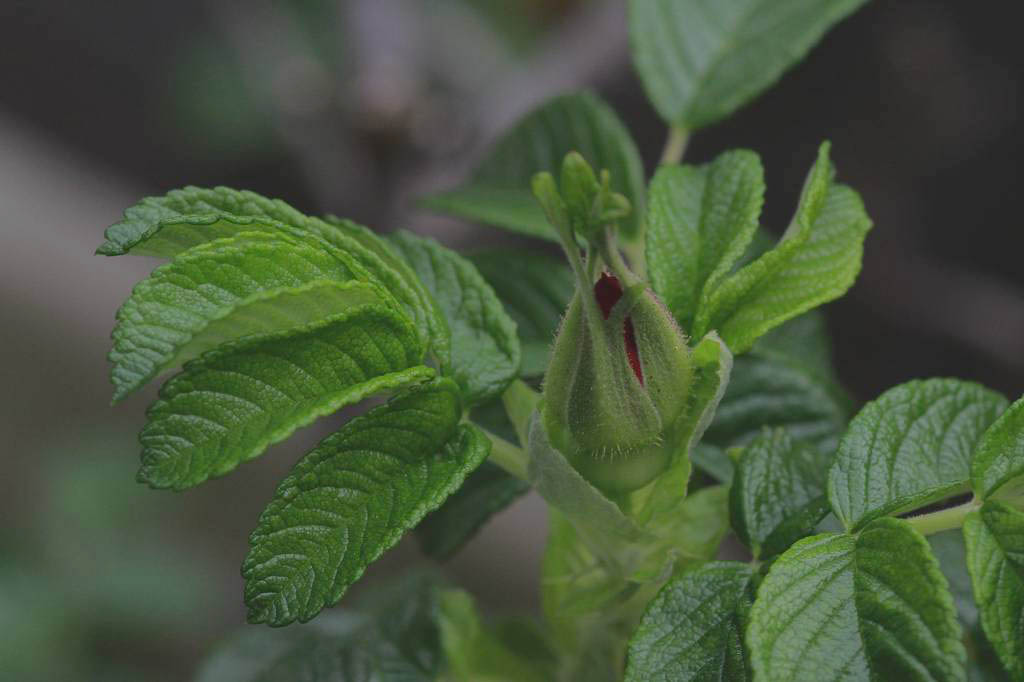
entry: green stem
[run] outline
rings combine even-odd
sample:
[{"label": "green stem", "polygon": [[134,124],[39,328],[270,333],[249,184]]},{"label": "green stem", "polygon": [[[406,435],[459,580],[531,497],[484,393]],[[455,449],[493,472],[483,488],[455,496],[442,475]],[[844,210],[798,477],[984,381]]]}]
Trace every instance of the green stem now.
[{"label": "green stem", "polygon": [[678,164],[682,160],[689,138],[689,132],[683,128],[674,126],[670,128],[668,137],[661,157],[660,164]]},{"label": "green stem", "polygon": [[478,426],[487,435],[491,442],[491,450],[489,459],[514,477],[527,481],[527,456],[525,451],[497,435],[490,432]]},{"label": "green stem", "polygon": [[516,431],[517,436],[521,444],[526,445],[528,440],[529,421],[540,399],[540,394],[521,380],[515,380],[502,395],[502,401],[506,412]]},{"label": "green stem", "polygon": [[906,519],[917,531],[924,535],[928,535],[962,527],[966,515],[981,507],[981,502],[973,498],[967,502],[953,507],[911,517]]}]

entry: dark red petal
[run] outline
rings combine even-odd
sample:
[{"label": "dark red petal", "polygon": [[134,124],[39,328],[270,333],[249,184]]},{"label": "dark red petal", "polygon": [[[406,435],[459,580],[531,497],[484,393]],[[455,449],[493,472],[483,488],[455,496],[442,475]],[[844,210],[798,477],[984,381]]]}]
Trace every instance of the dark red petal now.
[{"label": "dark red petal", "polygon": [[[594,293],[604,318],[608,318],[613,307],[621,299],[623,292],[621,284],[615,276],[608,273],[603,273],[594,286]],[[639,382],[643,385],[644,380],[640,363],[634,328],[631,320],[628,316],[624,323],[624,342],[627,359]]]},{"label": "dark red petal", "polygon": [[617,278],[613,275],[603,272],[601,276],[594,286],[594,293],[604,318],[608,318],[611,310],[614,306],[621,298],[623,294],[622,286]]}]

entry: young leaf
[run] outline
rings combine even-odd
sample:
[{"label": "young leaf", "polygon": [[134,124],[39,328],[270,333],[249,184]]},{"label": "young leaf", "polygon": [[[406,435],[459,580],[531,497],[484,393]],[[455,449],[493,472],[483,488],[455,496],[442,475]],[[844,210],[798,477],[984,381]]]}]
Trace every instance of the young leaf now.
[{"label": "young leaf", "polygon": [[859,273],[864,239],[872,224],[857,193],[848,187],[832,183],[832,167],[828,157],[829,144],[824,142],[805,185],[794,220],[775,247],[727,278],[702,300],[692,332],[699,336],[715,328],[735,355],[747,351],[760,336],[789,319],[840,296],[848,290]]},{"label": "young leaf", "polygon": [[447,321],[451,334],[451,366],[442,370],[453,377],[462,389],[464,402],[468,406],[498,395],[518,376],[521,352],[515,324],[506,314],[493,290],[469,261],[431,239],[420,237],[404,231],[391,235],[391,243],[411,267],[437,302]]},{"label": "young leaf", "polygon": [[568,305],[574,289],[574,280],[571,272],[564,262],[536,252],[522,251],[496,250],[472,253],[468,257],[495,292],[516,325],[522,351],[520,375],[527,378],[539,377],[546,371],[551,349],[560,320]]},{"label": "young leaf", "polygon": [[264,233],[242,233],[234,237],[214,241],[186,251],[139,283],[117,313],[117,324],[113,332],[111,380],[115,387],[115,403],[167,369],[177,366],[224,342],[247,336],[306,325],[355,305],[375,303],[386,305],[390,297],[378,287],[355,280],[352,271],[323,248]]},{"label": "young leaf", "polygon": [[462,410],[456,385],[442,379],[395,396],[389,403],[349,422],[307,454],[281,483],[250,538],[250,549],[242,568],[249,621],[283,625],[297,620],[306,622],[326,606],[336,603],[371,563],[463,484],[464,478],[488,456],[489,440],[472,425],[459,425]]},{"label": "young leaf", "polygon": [[525,493],[530,487],[525,482],[510,475],[496,465],[487,462],[467,477],[462,487],[448,498],[441,507],[431,513],[414,530],[423,553],[437,560],[446,560],[455,554],[482,526],[488,519]]},{"label": "young leaf", "polygon": [[1024,611],[1024,513],[998,501],[989,501],[966,518],[963,529],[967,547],[967,559],[982,627],[1000,659],[1014,680],[1024,679],[1024,621],[1021,616]]},{"label": "young leaf", "polygon": [[971,479],[975,493],[982,498],[989,498],[1001,491],[1014,494],[1019,486],[1018,479],[1024,475],[1024,397],[1009,407],[988,429],[982,437],[971,465]]},{"label": "young leaf", "polygon": [[645,209],[644,180],[642,160],[630,134],[610,107],[594,94],[584,92],[551,99],[524,117],[498,141],[465,184],[455,189],[428,197],[423,201],[429,209],[493,225],[532,236],[558,241],[544,214],[531,192],[531,180],[535,173],[546,171],[557,173],[567,153],[578,151],[595,169],[608,169],[611,175],[611,189],[626,196],[634,210],[621,226],[628,238],[641,235]]},{"label": "young leaf", "polygon": [[829,510],[825,492],[828,458],[805,444],[793,440],[784,429],[766,430],[745,448],[738,462],[730,492],[730,508],[732,524],[740,540],[750,548],[755,558],[770,556],[783,551],[795,541],[811,533]]},{"label": "young leaf", "polygon": [[125,220],[107,229],[105,242],[97,249],[97,253],[110,256],[127,254],[155,256],[169,258],[201,244],[242,233],[262,232],[308,241],[316,248],[327,249],[362,281],[377,284],[400,301],[422,335],[429,339],[433,350],[442,359],[447,358],[447,334],[442,320],[436,310],[423,295],[422,288],[409,281],[408,271],[400,271],[391,266],[395,256],[381,257],[380,250],[388,248],[367,230],[343,221],[333,225],[315,217],[305,216],[281,200],[271,200],[251,192],[221,187],[210,189],[187,187],[160,197],[148,197],[125,211]]},{"label": "young leaf", "polygon": [[650,99],[666,123],[686,129],[696,129],[721,120],[757,96],[806,55],[830,27],[857,9],[866,0],[789,0],[783,4],[770,0],[629,0],[630,39],[634,63]]},{"label": "young leaf", "polygon": [[686,680],[728,680],[738,682],[751,679],[743,642],[749,610],[753,600],[753,571],[748,565],[737,562],[712,562],[679,576],[665,585],[648,607],[638,628],[630,640],[625,678],[627,682],[676,682]]},{"label": "young leaf", "polygon": [[764,187],[763,169],[758,155],[745,149],[722,153],[712,163],[701,166],[664,166],[659,169],[651,183],[649,195],[650,208],[646,246],[648,269],[653,287],[684,330],[691,330],[699,306],[744,253],[754,235],[763,203]]},{"label": "young leaf", "polygon": [[895,387],[864,407],[852,421],[842,441],[829,474],[828,493],[833,512],[848,529],[856,529],[876,517],[913,510],[966,489],[969,479],[971,458],[984,432],[1006,407],[1006,400],[998,394],[977,384],[953,379],[914,380]]},{"label": "young leaf", "polygon": [[952,681],[964,679],[965,653],[953,603],[944,578],[926,540],[901,519],[885,518],[873,521],[859,535],[825,534],[800,540],[776,561],[759,589],[751,614],[746,642],[757,679],[820,682],[827,680],[870,679]]},{"label": "young leaf", "polygon": [[361,306],[309,326],[225,344],[191,362],[161,388],[160,397],[147,412],[148,420],[139,437],[144,449],[139,479],[157,488],[184,489],[233,470],[240,463],[259,455],[267,446],[285,439],[297,428],[375,393],[430,379],[434,370],[421,365],[424,346],[405,316],[377,306]]},{"label": "young leaf", "polygon": [[531,421],[529,435],[529,455],[528,474],[530,482],[550,505],[564,514],[569,521],[592,541],[598,538],[594,551],[611,551],[611,542],[603,543],[598,539],[606,538],[621,542],[635,541],[641,537],[641,532],[634,522],[625,515],[618,506],[579,474],[563,455],[550,444],[539,414],[535,413]]}]

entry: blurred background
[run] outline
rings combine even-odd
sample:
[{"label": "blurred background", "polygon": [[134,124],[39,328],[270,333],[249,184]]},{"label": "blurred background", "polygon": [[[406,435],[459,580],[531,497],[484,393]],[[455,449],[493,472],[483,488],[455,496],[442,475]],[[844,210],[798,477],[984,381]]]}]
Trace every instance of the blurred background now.
[{"label": "blurred background", "polygon": [[[611,101],[631,130],[652,168],[666,134],[630,69],[623,0],[180,0],[171,2],[0,0],[0,526],[0,680],[187,680],[205,652],[244,622],[239,566],[258,514],[296,458],[341,420],[326,418],[236,472],[183,494],[150,491],[133,482],[138,453],[135,437],[156,387],[112,409],[105,357],[116,307],[155,263],[136,258],[110,260],[91,255],[105,228],[139,198],[189,184],[235,186],[282,198],[307,213],[335,213],[386,231],[402,227],[434,235],[453,247],[521,243],[507,234],[419,213],[414,197],[455,184],[492,139],[520,115],[553,93],[590,86]],[[862,278],[846,299],[827,307],[840,374],[859,401],[914,376],[956,376],[983,382],[1016,399],[1024,390],[1024,254],[1018,221],[1022,183],[1017,173],[1024,132],[1018,123],[1024,68],[1014,4],[909,0],[871,4],[839,27],[774,89],[729,121],[696,135],[686,160],[701,162],[729,147],[747,146],[761,153],[768,173],[766,223],[784,226],[820,140],[830,138],[841,178],[861,191],[876,227],[868,239]],[[495,611],[535,608],[537,568],[546,525],[539,501],[528,496],[498,517],[444,570]],[[370,572],[378,577],[417,559],[416,546],[406,541]]]}]

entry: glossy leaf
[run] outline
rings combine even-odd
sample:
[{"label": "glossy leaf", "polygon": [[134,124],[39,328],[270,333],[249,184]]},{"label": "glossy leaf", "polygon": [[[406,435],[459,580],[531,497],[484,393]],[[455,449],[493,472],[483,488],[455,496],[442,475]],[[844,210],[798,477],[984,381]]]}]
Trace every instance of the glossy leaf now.
[{"label": "glossy leaf", "polygon": [[721,120],[760,94],[803,58],[830,27],[857,9],[866,0],[639,0],[629,0],[630,39],[634,63],[649,97],[664,121],[683,128],[696,129]]},{"label": "glossy leaf", "polygon": [[426,198],[424,203],[432,210],[486,223],[532,236],[557,241],[556,236],[531,191],[531,180],[534,174],[543,171],[558,172],[567,153],[578,151],[596,169],[608,169],[611,175],[611,189],[626,196],[632,206],[632,212],[622,225],[625,234],[631,238],[641,233],[645,211],[645,196],[643,166],[639,153],[628,131],[611,108],[594,94],[584,92],[551,99],[524,117],[496,143],[466,182],[458,188]]},{"label": "glossy leaf", "polygon": [[1020,399],[1008,408],[989,428],[982,437],[971,465],[971,473],[972,485],[976,494],[983,498],[988,498],[1001,493],[1013,495],[1019,494],[1020,480],[1024,475],[1024,399]]},{"label": "glossy leaf", "polygon": [[474,253],[468,256],[484,278],[494,289],[508,314],[515,323],[522,350],[520,375],[527,378],[540,377],[546,371],[553,342],[561,318],[567,308],[574,289],[573,276],[565,262],[536,252],[496,250]]},{"label": "glossy leaf", "polygon": [[825,490],[829,459],[804,443],[796,441],[783,429],[765,430],[763,435],[745,447],[738,461],[730,492],[730,510],[733,527],[741,541],[750,548],[755,558],[776,554],[785,550],[795,541],[811,533],[829,510]]},{"label": "glossy leaf", "polygon": [[356,280],[353,272],[327,250],[279,236],[262,233],[242,233],[234,237],[215,241],[188,250],[138,284],[118,312],[113,336],[111,379],[115,387],[115,403],[164,371],[179,365],[220,344],[246,336],[307,325],[358,304],[387,304],[387,294],[374,285]]},{"label": "glossy leaf", "polygon": [[746,150],[736,150],[721,154],[711,163],[701,166],[661,166],[651,183],[649,197],[650,207],[646,245],[649,275],[654,289],[684,330],[691,330],[699,307],[744,253],[757,229],[765,190],[762,166],[758,155]]},{"label": "glossy leaf", "polygon": [[143,448],[139,478],[153,487],[183,489],[233,470],[240,463],[260,455],[267,446],[287,438],[293,431],[322,416],[381,391],[391,390],[430,379],[434,370],[422,365],[424,346],[405,317],[377,306],[362,306],[310,326],[225,344],[186,365],[183,372],[171,378],[161,389],[158,400],[147,410],[147,422],[139,437]]},{"label": "glossy leaf", "polygon": [[833,170],[828,157],[829,144],[821,146],[816,164],[811,170],[803,191],[795,218],[776,246],[723,280],[700,307],[693,331],[697,336],[715,328],[735,355],[747,351],[759,337],[786,321],[815,307],[839,297],[849,289],[859,273],[864,239],[872,224],[857,193],[848,187],[832,183]]},{"label": "glossy leaf", "polygon": [[748,613],[753,600],[753,572],[748,565],[737,562],[712,562],[679,576],[665,585],[648,607],[638,628],[630,640],[625,678],[627,682],[681,682],[691,680],[728,680],[738,682],[751,679],[743,642]]},{"label": "glossy leaf", "polygon": [[871,523],[857,535],[825,534],[800,540],[776,561],[757,592],[746,640],[757,679],[817,682],[868,679],[963,681],[966,654],[961,641],[961,632],[947,584],[925,539],[902,520],[884,517]]},{"label": "glossy leaf", "polygon": [[530,489],[527,483],[508,474],[496,465],[487,462],[468,476],[463,486],[446,500],[443,505],[426,517],[414,530],[422,551],[428,556],[438,560],[446,560],[460,550],[492,516],[506,507]]},{"label": "glossy leaf", "polygon": [[250,538],[250,549],[242,568],[249,621],[279,625],[312,619],[323,607],[336,603],[367,567],[460,486],[467,475],[483,462],[489,451],[489,441],[476,427],[459,424],[461,409],[457,388],[449,380],[440,380],[396,396],[389,403],[351,421],[308,453],[281,483]]},{"label": "glossy leaf", "polygon": [[967,489],[972,456],[984,432],[1007,406],[1002,396],[977,384],[953,379],[914,380],[894,387],[866,406],[854,417],[837,453],[829,475],[828,491],[831,508],[848,529],[854,529],[879,516],[910,511]]},{"label": "glossy leaf", "polygon": [[456,380],[463,392],[463,400],[468,406],[498,395],[518,376],[521,358],[521,350],[515,324],[506,313],[493,290],[469,261],[431,239],[420,237],[404,231],[392,235],[391,242],[433,296],[446,319],[451,335],[451,366],[442,370]]},{"label": "glossy leaf", "polygon": [[1013,680],[1024,679],[1024,557],[1024,513],[998,501],[989,501],[979,510],[968,515],[963,528],[967,550],[967,562],[983,630]]}]

